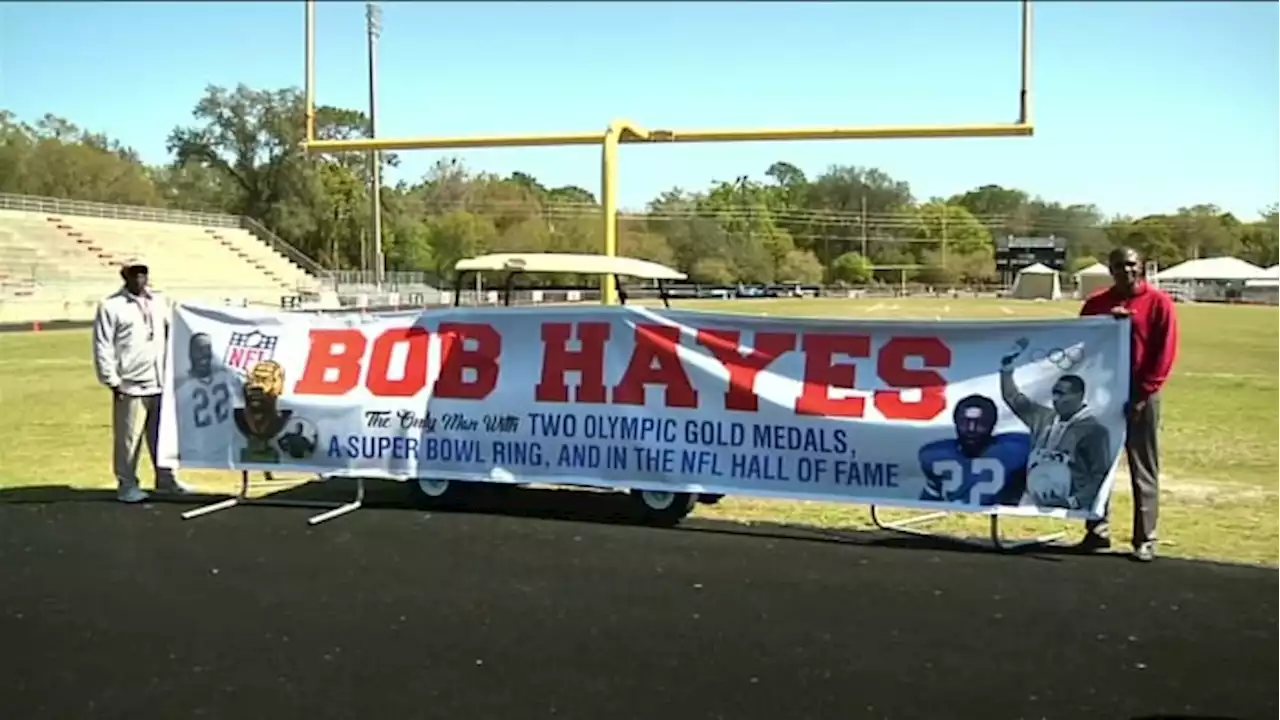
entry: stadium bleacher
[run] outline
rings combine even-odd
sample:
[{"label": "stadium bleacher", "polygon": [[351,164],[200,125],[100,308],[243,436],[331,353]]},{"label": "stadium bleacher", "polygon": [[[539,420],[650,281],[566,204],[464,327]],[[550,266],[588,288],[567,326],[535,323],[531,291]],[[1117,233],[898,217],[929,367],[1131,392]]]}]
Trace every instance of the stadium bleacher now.
[{"label": "stadium bleacher", "polygon": [[143,257],[151,267],[152,284],[175,300],[279,306],[283,297],[311,294],[319,290],[319,279],[250,230],[241,227],[239,218],[8,196],[0,204],[0,324],[84,320],[91,319],[98,300],[120,286],[116,263],[128,257]]}]

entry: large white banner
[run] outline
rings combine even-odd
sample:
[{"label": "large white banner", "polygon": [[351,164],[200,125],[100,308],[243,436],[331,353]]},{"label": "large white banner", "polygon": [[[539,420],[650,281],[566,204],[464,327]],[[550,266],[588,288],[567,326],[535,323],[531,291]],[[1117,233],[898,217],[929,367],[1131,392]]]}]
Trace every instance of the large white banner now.
[{"label": "large white banner", "polygon": [[161,462],[175,467],[313,472],[334,475],[566,484],[796,498],[967,511],[1087,517],[1101,512],[1124,440],[1129,355],[1128,322],[1106,317],[994,322],[926,322],[780,318],[629,307],[468,308],[320,315],[179,304],[174,316],[161,434]]}]

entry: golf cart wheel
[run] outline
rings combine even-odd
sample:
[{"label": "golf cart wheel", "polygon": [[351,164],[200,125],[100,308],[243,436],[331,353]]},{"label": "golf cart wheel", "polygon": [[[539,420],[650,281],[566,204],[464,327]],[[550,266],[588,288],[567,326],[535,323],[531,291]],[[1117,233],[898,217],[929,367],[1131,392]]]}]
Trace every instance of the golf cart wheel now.
[{"label": "golf cart wheel", "polygon": [[631,490],[629,494],[638,508],[645,523],[651,525],[662,527],[671,527],[676,525],[694,509],[697,501],[696,496],[688,493],[642,490]]},{"label": "golf cart wheel", "polygon": [[410,479],[407,483],[411,497],[415,506],[422,509],[442,509],[462,506],[469,499],[474,490],[474,483],[435,479]]}]

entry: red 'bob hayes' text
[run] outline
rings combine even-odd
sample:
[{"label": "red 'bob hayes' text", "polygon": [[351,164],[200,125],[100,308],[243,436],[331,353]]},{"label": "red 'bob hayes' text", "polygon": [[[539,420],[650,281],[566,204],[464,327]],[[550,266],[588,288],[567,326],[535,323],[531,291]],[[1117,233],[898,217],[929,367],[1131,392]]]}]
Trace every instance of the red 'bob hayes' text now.
[{"label": "red 'bob hayes' text", "polygon": [[[698,329],[695,341],[723,366],[728,374],[727,389],[716,401],[726,410],[755,412],[760,402],[754,388],[757,375],[789,352],[803,355],[803,385],[792,406],[797,415],[859,418],[865,415],[868,397],[882,417],[898,420],[929,421],[946,411],[945,380],[940,372],[951,366],[952,351],[940,338],[925,336],[892,336],[873,354],[869,335],[830,333],[755,332],[752,347],[744,353],[739,330]],[[658,388],[665,407],[695,409],[707,401],[693,385],[676,349],[682,337],[678,327],[643,323],[634,328],[633,349],[624,372],[615,384],[606,384],[605,351],[615,329],[609,322],[549,322],[541,324],[541,371],[531,393],[538,403],[644,405],[647,388]],[[312,329],[305,368],[293,389],[295,394],[342,396],[362,385],[375,397],[413,397],[427,385],[430,330],[420,327],[392,328],[370,338],[358,329]],[[483,400],[496,390],[503,337],[491,324],[442,322],[434,332],[439,336],[441,363],[433,394],[440,398]],[[855,389],[865,373],[875,375],[883,387],[864,395],[832,397],[831,388]],[[407,353],[403,377],[392,378],[390,362],[394,348],[405,344]],[[916,390],[908,401],[901,390]],[[571,388],[570,376],[577,375],[577,383]]]}]

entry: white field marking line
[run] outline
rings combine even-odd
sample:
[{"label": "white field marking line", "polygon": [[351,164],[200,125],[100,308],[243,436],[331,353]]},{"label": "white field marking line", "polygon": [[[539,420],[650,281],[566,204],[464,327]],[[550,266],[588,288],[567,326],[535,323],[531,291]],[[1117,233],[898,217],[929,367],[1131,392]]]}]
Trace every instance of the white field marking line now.
[{"label": "white field marking line", "polygon": [[5,358],[7,359],[0,359],[0,366],[36,366],[40,365],[59,366],[72,366],[77,365],[92,366],[92,360],[87,358],[41,358],[19,359]]},{"label": "white field marking line", "polygon": [[[1215,498],[1243,500],[1248,499],[1262,499],[1272,492],[1266,488],[1248,485],[1177,477],[1162,472],[1159,480],[1160,492],[1200,500]],[[1122,466],[1117,469],[1112,488],[1112,495],[1130,495],[1132,491],[1130,479],[1121,457]]]},{"label": "white field marking line", "polygon": [[[1050,314],[1066,317],[1076,317],[1076,313],[1070,311],[1059,309],[1051,309]],[[1006,306],[999,306],[999,310],[1006,315],[1021,315],[1020,311]],[[1037,316],[1041,316],[1042,307],[1037,307]]]},{"label": "white field marking line", "polygon": [[1271,374],[1249,373],[1209,372],[1175,372],[1174,376],[1213,378],[1244,379],[1275,378],[1279,375]]}]

